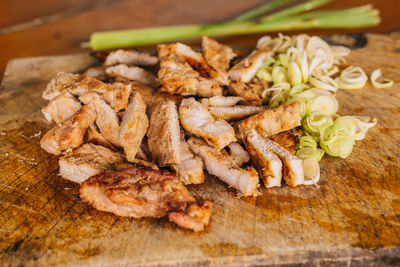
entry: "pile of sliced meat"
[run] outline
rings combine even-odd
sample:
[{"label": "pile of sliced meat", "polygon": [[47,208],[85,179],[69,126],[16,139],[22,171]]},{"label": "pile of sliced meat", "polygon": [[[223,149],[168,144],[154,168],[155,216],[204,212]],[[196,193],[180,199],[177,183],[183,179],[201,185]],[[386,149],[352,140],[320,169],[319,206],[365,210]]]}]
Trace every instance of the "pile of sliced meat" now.
[{"label": "pile of sliced meat", "polygon": [[302,161],[294,155],[296,141],[302,132],[295,127],[300,125],[299,103],[270,109],[262,105],[261,93],[269,85],[255,77],[256,70],[274,53],[267,49],[256,49],[246,57],[208,37],[203,37],[202,54],[181,43],[158,45],[158,57],[145,53],[120,50],[108,53],[102,66],[89,69],[82,75],[61,72],[49,82],[42,97],[50,102],[41,110],[47,119],[57,124],[45,134],[41,141],[42,148],[48,152],[59,156],[60,173],[63,178],[80,184],[80,197],[98,210],[135,218],[168,216],[169,220],[184,228],[201,231],[208,225],[213,202],[205,200],[195,200],[185,185],[203,183],[206,178],[204,170],[237,190],[239,196],[256,196],[261,193],[260,186],[261,180],[267,188],[281,185],[282,178],[289,186],[301,185],[304,180]]}]

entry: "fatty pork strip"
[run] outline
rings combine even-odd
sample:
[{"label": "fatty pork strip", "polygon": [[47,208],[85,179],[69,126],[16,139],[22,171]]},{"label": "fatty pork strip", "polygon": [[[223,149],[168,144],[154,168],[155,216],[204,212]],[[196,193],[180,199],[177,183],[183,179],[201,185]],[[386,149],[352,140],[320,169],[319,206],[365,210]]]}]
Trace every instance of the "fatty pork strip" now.
[{"label": "fatty pork strip", "polygon": [[59,155],[65,150],[78,147],[83,144],[84,140],[84,136],[87,129],[96,119],[97,115],[95,110],[90,107],[85,105],[74,115],[69,119],[55,126],[45,134],[42,138],[40,142],[42,148],[49,153],[56,155]]},{"label": "fatty pork strip", "polygon": [[[171,173],[165,171],[153,170],[140,166],[128,168],[113,171],[107,171],[91,177],[80,185],[80,195],[81,199],[88,202],[96,209],[102,211],[110,212],[120,216],[135,217],[133,218],[152,217],[159,218],[167,215],[168,212],[177,212],[179,219],[172,217],[170,221],[177,221],[178,225],[196,230],[201,229],[200,225],[192,225],[193,220],[204,225],[208,224],[210,209],[200,210],[197,212],[190,210],[190,205],[195,203],[195,199],[191,196],[189,192],[179,181],[177,176]],[[190,218],[188,218],[181,215],[186,215]],[[202,204],[197,204],[200,208]]]},{"label": "fatty pork strip", "polygon": [[116,151],[116,148],[106,139],[104,137],[99,131],[96,125],[95,124],[91,124],[93,125],[90,125],[86,133],[86,143],[91,143],[95,145],[99,145],[107,148],[113,151]]},{"label": "fatty pork strip", "polygon": [[253,129],[248,135],[245,142],[247,151],[250,154],[252,163],[253,163],[262,179],[266,188],[275,187],[275,186],[280,187],[282,178],[282,163],[278,156],[274,154],[262,137]]},{"label": "fatty pork strip", "polygon": [[234,106],[244,99],[242,97],[232,96],[215,96],[208,99],[208,105],[210,106],[221,107],[225,107]]},{"label": "fatty pork strip", "polygon": [[209,222],[211,214],[213,202],[209,201],[200,201],[192,204],[184,211],[174,211],[169,213],[168,216],[169,220],[179,226],[184,228],[191,229],[196,232],[204,231],[205,226],[207,226]]},{"label": "fatty pork strip", "polygon": [[147,53],[134,51],[135,50],[126,50],[118,49],[120,50],[113,51],[108,55],[107,56],[104,63],[105,66],[110,66],[118,64],[134,65],[139,66],[152,66],[157,64],[158,62],[158,58]]},{"label": "fatty pork strip", "polygon": [[202,49],[206,60],[209,65],[214,68],[218,72],[226,75],[226,74],[230,67],[230,63],[232,59],[236,57],[237,55],[231,47],[221,44],[213,39],[206,36],[202,37]]},{"label": "fatty pork strip", "polygon": [[102,96],[105,102],[111,106],[114,110],[116,112],[117,112],[126,108],[127,107],[132,90],[132,85],[130,84],[117,83],[119,82],[109,85],[111,86],[111,90],[110,91],[103,94]]},{"label": "fatty pork strip", "polygon": [[68,92],[64,92],[59,95],[51,100],[46,107],[42,108],[42,112],[48,121],[54,120],[56,123],[60,123],[64,121],[70,117],[78,111],[82,107],[79,101],[72,95]]},{"label": "fatty pork strip", "polygon": [[238,190],[243,196],[256,196],[259,185],[259,178],[256,170],[252,167],[245,169],[240,168],[236,163],[233,157],[229,155],[223,150],[218,150],[217,148],[209,146],[203,139],[192,137],[188,139],[188,145],[192,152],[201,158],[207,172],[217,177],[224,182]]},{"label": "fatty pork strip", "polygon": [[147,134],[148,139],[147,140],[152,157],[159,166],[165,166],[173,164],[178,164],[182,163],[182,157],[180,143],[181,143],[180,136],[180,130],[178,113],[177,108],[174,102],[169,100],[165,100],[162,102],[157,103],[149,109],[150,117],[150,125]]},{"label": "fatty pork strip", "polygon": [[146,105],[143,100],[139,92],[134,92],[122,118],[119,135],[120,141],[125,153],[125,155],[128,161],[133,161],[135,158],[138,150],[146,133],[147,129],[149,125],[149,121],[146,112]]},{"label": "fatty pork strip", "polygon": [[228,145],[229,150],[229,154],[233,157],[237,165],[240,167],[245,163],[247,163],[250,159],[250,157],[247,151],[243,149],[243,147],[239,144],[235,142],[233,142]]},{"label": "fatty pork strip", "polygon": [[237,64],[230,69],[229,74],[232,81],[237,81],[241,82],[246,83],[250,82],[255,75],[258,69],[263,66],[264,62],[274,54],[273,50],[266,48],[260,48],[252,51],[247,57],[242,60]]},{"label": "fatty pork strip", "polygon": [[223,120],[217,120],[198,102],[193,98],[188,98],[183,100],[182,101],[179,110],[180,121],[183,128],[190,133],[203,138],[211,145],[214,146],[220,150],[232,142],[236,141],[235,133],[233,128],[230,124]]},{"label": "fatty pork strip", "polygon": [[69,152],[65,155],[59,159],[60,173],[63,178],[77,183],[81,183],[90,177],[97,174],[112,168],[113,164],[124,162],[124,158],[118,153],[112,151],[102,146],[87,143]]},{"label": "fatty pork strip", "polygon": [[209,111],[214,117],[228,121],[232,121],[239,120],[246,118],[250,116],[261,112],[265,110],[267,108],[264,106],[253,106],[235,105],[237,106],[223,107],[219,106],[217,107],[213,106],[209,107]]},{"label": "fatty pork strip", "polygon": [[242,139],[244,140],[248,132],[252,129],[256,130],[264,137],[268,137],[275,134],[294,128],[301,125],[301,120],[299,106],[300,103],[296,102],[292,104],[287,106],[283,105],[273,109],[268,109],[239,122],[237,124],[239,132],[242,134]]},{"label": "fatty pork strip", "polygon": [[191,95],[198,95],[204,97],[210,97],[220,95],[222,95],[223,91],[219,82],[214,79],[210,79],[202,77],[199,72],[195,71],[188,63],[179,61],[176,56],[170,54],[169,50],[167,45],[159,45],[158,48],[160,60],[160,69],[158,73],[158,80],[162,86],[160,89],[161,92],[165,92],[173,94],[179,94],[184,96]]},{"label": "fatty pork strip", "polygon": [[270,136],[268,138],[277,143],[284,148],[290,152],[290,153],[295,154],[296,150],[296,145],[298,142],[303,132],[301,129],[295,128],[290,130],[282,132],[278,134]]},{"label": "fatty pork strip", "polygon": [[108,67],[107,66],[106,72],[107,76],[115,78],[118,81],[130,80],[142,82],[144,84],[153,87],[157,87],[158,85],[155,75],[151,72],[142,68],[134,66],[128,66],[124,64],[120,64]]},{"label": "fatty pork strip", "polygon": [[303,184],[304,180],[304,173],[303,169],[302,160],[297,157],[282,147],[278,144],[267,138],[264,138],[264,141],[268,149],[274,153],[279,157],[283,164],[283,177],[285,181],[288,185],[293,187],[299,185]]},{"label": "fatty pork strip", "polygon": [[267,85],[259,79],[257,78],[253,78],[253,80],[249,83],[236,82],[232,81],[228,89],[230,93],[236,96],[243,98],[242,102],[246,105],[251,105],[258,106],[262,105],[262,102],[261,95]]}]

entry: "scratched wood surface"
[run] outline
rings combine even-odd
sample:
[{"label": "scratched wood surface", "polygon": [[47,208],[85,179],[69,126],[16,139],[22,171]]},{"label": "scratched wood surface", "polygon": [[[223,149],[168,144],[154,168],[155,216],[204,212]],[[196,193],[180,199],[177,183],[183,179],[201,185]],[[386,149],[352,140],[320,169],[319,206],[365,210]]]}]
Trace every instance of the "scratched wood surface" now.
[{"label": "scratched wood surface", "polygon": [[326,157],[321,161],[322,177],[317,186],[286,187],[264,190],[262,196],[237,199],[234,191],[210,175],[203,185],[190,186],[190,190],[196,197],[210,199],[215,203],[210,226],[202,233],[196,233],[178,228],[164,219],[136,219],[124,218],[98,211],[79,201],[77,184],[65,181],[58,176],[58,165],[57,158],[46,153],[39,146],[40,137],[52,126],[44,121],[40,109],[45,103],[40,97],[46,83],[59,71],[79,72],[98,63],[87,55],[33,58],[13,60],[8,65],[0,91],[0,266],[41,265],[45,266],[62,265],[116,265],[153,266],[192,265],[196,266],[291,265],[339,266],[351,264],[355,266],[376,265],[400,265],[400,145],[400,38],[395,36],[368,35],[368,44],[365,48],[353,50],[349,59],[350,63],[362,66],[369,73],[379,67],[387,77],[395,80],[395,85],[388,89],[374,89],[369,85],[362,90],[339,91],[340,113],[376,116],[379,124],[368,132],[366,139],[357,143],[351,156],[346,159]]}]

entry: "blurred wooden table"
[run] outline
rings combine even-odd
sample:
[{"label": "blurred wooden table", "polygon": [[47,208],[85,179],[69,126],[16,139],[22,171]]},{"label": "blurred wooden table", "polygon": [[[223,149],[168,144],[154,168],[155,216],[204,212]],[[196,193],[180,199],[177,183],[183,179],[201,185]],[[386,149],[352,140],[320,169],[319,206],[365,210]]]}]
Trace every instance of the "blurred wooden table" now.
[{"label": "blurred wooden table", "polygon": [[[261,0],[249,0],[245,1],[237,0],[155,0],[151,1],[143,0],[60,0],[56,1],[48,0],[0,0],[0,80],[3,74],[6,63],[11,58],[74,53],[81,53],[86,51],[79,46],[81,42],[87,41],[92,32],[97,31],[190,23],[197,23],[217,21],[229,17],[265,1]],[[381,33],[400,29],[400,22],[398,10],[398,1],[376,0],[337,0],[326,7],[346,7],[371,3],[381,11],[382,17],[382,23],[377,27],[369,28],[368,31]],[[251,36],[247,38],[239,37],[226,38],[227,42],[233,44],[253,44],[258,36]],[[349,31],[350,30],[318,30],[310,32],[314,34],[323,34]],[[366,31],[366,29],[352,29],[351,31]]]}]

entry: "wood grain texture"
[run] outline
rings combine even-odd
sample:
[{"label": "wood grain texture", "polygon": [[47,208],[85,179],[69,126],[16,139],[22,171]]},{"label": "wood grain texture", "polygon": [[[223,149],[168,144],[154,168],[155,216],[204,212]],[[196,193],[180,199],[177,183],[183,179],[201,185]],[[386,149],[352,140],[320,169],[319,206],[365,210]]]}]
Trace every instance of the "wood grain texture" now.
[{"label": "wood grain texture", "polygon": [[400,146],[400,81],[399,77],[400,53],[400,38],[369,34],[367,47],[353,51],[348,59],[350,63],[362,66],[368,73],[379,67],[387,77],[395,81],[395,86],[387,89],[374,89],[369,84],[361,90],[339,92],[340,113],[376,116],[379,124],[368,132],[366,139],[357,143],[351,156],[346,159],[326,157],[321,161],[322,177],[317,186],[288,187],[265,189],[260,197],[235,198],[235,191],[214,177],[208,176],[204,185],[189,186],[190,191],[197,197],[209,199],[215,202],[210,225],[203,233],[196,233],[178,228],[166,219],[134,219],[118,217],[108,213],[99,212],[78,200],[78,185],[59,178],[57,158],[41,150],[39,141],[44,132],[51,127],[43,119],[39,111],[44,102],[39,97],[49,79],[58,71],[70,71],[79,72],[97,62],[85,55],[21,59],[10,61],[0,89],[0,214],[0,265],[17,266],[21,264],[51,266],[55,265],[172,266],[178,265],[215,266],[273,265],[294,264],[309,266],[334,266],[400,265]]}]

